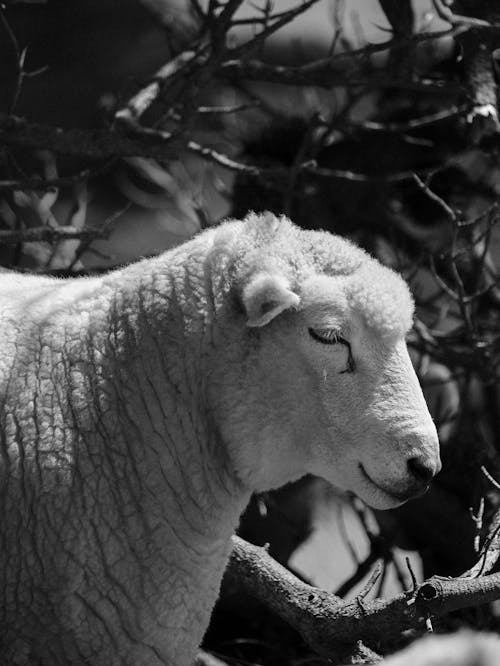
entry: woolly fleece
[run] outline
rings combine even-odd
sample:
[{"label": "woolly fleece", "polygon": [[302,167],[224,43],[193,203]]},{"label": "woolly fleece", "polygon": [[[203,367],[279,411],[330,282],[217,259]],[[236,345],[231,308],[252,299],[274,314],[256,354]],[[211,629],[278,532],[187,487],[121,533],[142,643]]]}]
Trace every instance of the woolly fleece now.
[{"label": "woolly fleece", "polygon": [[3,515],[0,525],[1,653],[4,664],[190,666],[208,624],[239,517],[253,491],[272,488],[312,472],[382,508],[393,507],[423,491],[440,464],[437,435],[408,356],[404,336],[412,321],[413,303],[404,281],[351,243],[326,233],[301,231],[286,219],[267,214],[225,223],[160,256],[99,277],[69,280],[4,273],[0,274],[0,487]]}]

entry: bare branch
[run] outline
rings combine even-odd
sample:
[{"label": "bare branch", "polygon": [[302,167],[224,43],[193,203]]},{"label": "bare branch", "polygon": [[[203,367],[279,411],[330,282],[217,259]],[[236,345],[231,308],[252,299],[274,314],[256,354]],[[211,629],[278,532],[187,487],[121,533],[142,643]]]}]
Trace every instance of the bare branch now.
[{"label": "bare branch", "polygon": [[457,35],[457,40],[460,46],[462,55],[464,84],[473,106],[468,118],[472,143],[478,144],[483,138],[500,132],[497,92],[497,85],[493,54],[500,46],[500,16],[498,12],[498,2],[487,0],[479,3],[466,0],[456,0],[454,6],[462,15],[455,14],[445,0],[434,0],[434,4],[441,17],[448,21],[451,25],[473,27],[473,30],[466,30]]},{"label": "bare branch", "polygon": [[448,3],[442,0],[433,0],[433,4],[436,11],[440,18],[454,26],[475,27],[485,27],[489,28],[493,26],[490,22],[473,17],[460,15],[454,13]]},{"label": "bare branch", "polygon": [[106,219],[100,228],[100,236],[91,235],[87,238],[80,238],[81,242],[75,254],[73,259],[69,265],[67,270],[74,270],[76,264],[86,251],[94,249],[91,246],[94,241],[103,238],[108,238],[113,230],[115,223],[132,207],[132,202],[128,201],[124,207],[115,212]]},{"label": "bare branch", "polygon": [[158,97],[164,86],[175,76],[184,71],[189,66],[203,62],[203,56],[191,50],[180,54],[157,71],[150,83],[142,89],[130,99],[125,107],[117,111],[115,115],[115,119],[120,122],[130,125],[135,125],[140,118]]},{"label": "bare branch", "polygon": [[[265,549],[257,547],[237,537],[233,537],[233,548],[230,561],[229,572],[246,591],[266,605],[297,630],[308,644],[318,653],[328,658],[340,653],[344,654],[350,645],[351,651],[355,651],[358,638],[344,640],[344,634],[337,635],[333,623],[337,617],[337,609],[342,609],[346,604],[340,599],[332,594],[313,587],[303,582],[269,556]],[[377,659],[376,655],[362,647],[365,653]],[[319,636],[328,626],[328,633],[321,638]],[[319,625],[323,626],[318,633]]]},{"label": "bare branch", "polygon": [[[214,69],[213,74],[231,78],[243,78],[292,85],[316,85],[329,88],[334,85],[353,86],[365,86],[372,88],[395,86],[410,90],[422,90],[444,94],[457,94],[461,92],[459,87],[428,80],[412,81],[403,76],[400,81],[386,74],[366,70],[366,58],[370,55],[432,39],[453,34],[453,29],[441,32],[421,33],[416,35],[394,38],[382,44],[370,44],[362,48],[331,56],[300,67],[286,67],[267,64],[257,60],[238,59],[243,55],[316,3],[319,0],[310,0],[279,15],[277,20],[249,41],[233,49],[228,49],[223,38],[231,23],[231,17],[242,2],[227,3],[218,18],[211,18],[217,38],[211,45],[212,57],[216,59],[210,69]],[[166,64],[153,76],[151,81],[134,96],[115,116],[116,120],[134,126],[142,115],[160,95],[165,86],[173,79],[181,74],[185,75],[190,67],[205,64],[209,58],[207,49],[203,48],[197,51],[191,50],[183,52]]]},{"label": "bare branch", "polygon": [[418,187],[427,195],[427,197],[440,206],[444,212],[447,217],[454,223],[458,223],[457,213],[440,197],[436,193],[432,191],[430,187],[416,174],[413,174],[413,178]]},{"label": "bare branch", "polygon": [[51,226],[41,226],[26,229],[14,230],[0,230],[0,245],[8,245],[29,242],[41,242],[43,241],[54,242],[66,239],[94,240],[100,238],[106,238],[109,232],[99,229],[91,228],[79,229],[69,226],[49,227]]},{"label": "bare branch", "polygon": [[[140,135],[130,133],[125,134],[107,129],[100,130],[67,129],[27,122],[21,118],[2,116],[0,113],[0,144],[36,149],[47,149],[59,154],[83,157],[93,160],[105,160],[116,157],[146,156],[161,159],[167,158],[171,152],[169,144],[172,140],[172,135],[166,132],[156,133],[151,137],[145,132]],[[177,141],[177,151],[179,146]]]},{"label": "bare branch", "polygon": [[46,179],[39,177],[34,177],[18,179],[0,180],[0,191],[5,190],[9,191],[20,190],[47,190],[60,187],[69,186],[85,181],[89,178],[92,172],[87,168],[73,175],[50,179]]},{"label": "bare branch", "polygon": [[316,86],[326,88],[330,88],[334,86],[359,87],[370,89],[393,87],[403,90],[409,90],[433,93],[445,96],[454,96],[459,95],[463,92],[461,87],[453,84],[426,79],[414,80],[392,78],[385,73],[371,70],[366,72],[366,64],[353,64],[347,59],[342,63],[334,57],[316,61],[307,65],[297,66],[291,66],[271,65],[258,60],[229,60],[224,62],[219,69],[219,75],[236,80],[243,78],[250,80],[297,86]]},{"label": "bare branch", "polygon": [[435,112],[403,122],[387,122],[383,123],[372,121],[365,121],[361,123],[345,123],[345,126],[353,130],[370,131],[377,131],[402,133],[436,124],[444,120],[448,120],[466,115],[470,110],[470,104],[462,104],[460,105],[454,105],[446,109],[441,109]]},{"label": "bare branch", "polygon": [[360,604],[357,600],[344,602],[334,595],[306,584],[272,559],[264,549],[251,545],[237,537],[233,537],[233,548],[230,564],[230,574],[252,595],[264,603],[297,630],[308,644],[319,654],[328,658],[361,640],[368,646],[378,644],[381,636],[388,638],[397,636],[403,631],[409,629],[422,629],[428,616],[440,616],[456,610],[500,599],[500,573],[476,578],[447,578],[433,577],[420,584],[415,590],[403,593],[388,601],[378,599]]},{"label": "bare branch", "polygon": [[[66,129],[26,122],[21,118],[0,116],[0,144],[36,149],[45,148],[55,153],[89,158],[93,160],[108,160],[121,157],[146,157],[161,160],[177,157],[182,148],[222,167],[238,173],[275,180],[286,184],[289,177],[289,170],[285,167],[267,168],[256,165],[239,162],[211,148],[168,132],[146,128],[139,128],[135,131],[124,134],[118,131],[102,130]],[[412,171],[396,173],[382,176],[362,174],[347,170],[318,167],[313,161],[307,161],[295,167],[299,171],[327,179],[344,179],[363,182],[375,181],[392,182],[411,179],[414,175]],[[60,180],[52,180],[46,183],[42,180],[28,179],[35,189],[55,185]],[[0,188],[5,189],[19,188],[19,181],[0,181]]]},{"label": "bare branch", "polygon": [[311,7],[319,2],[319,0],[302,0],[301,4],[286,11],[279,15],[266,16],[266,25],[264,29],[248,41],[232,50],[232,57],[234,58],[263,43],[273,34],[291,22],[300,15],[304,13]]}]

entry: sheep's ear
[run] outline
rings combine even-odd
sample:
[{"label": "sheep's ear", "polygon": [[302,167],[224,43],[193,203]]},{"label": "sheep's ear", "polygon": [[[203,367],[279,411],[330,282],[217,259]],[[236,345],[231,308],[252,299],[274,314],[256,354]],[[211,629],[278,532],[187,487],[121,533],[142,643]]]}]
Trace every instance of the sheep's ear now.
[{"label": "sheep's ear", "polygon": [[242,297],[243,304],[247,314],[247,325],[251,327],[257,327],[264,326],[283,311],[290,308],[297,308],[300,301],[299,297],[290,289],[286,279],[279,275],[265,273],[261,273],[254,277],[244,286]]}]

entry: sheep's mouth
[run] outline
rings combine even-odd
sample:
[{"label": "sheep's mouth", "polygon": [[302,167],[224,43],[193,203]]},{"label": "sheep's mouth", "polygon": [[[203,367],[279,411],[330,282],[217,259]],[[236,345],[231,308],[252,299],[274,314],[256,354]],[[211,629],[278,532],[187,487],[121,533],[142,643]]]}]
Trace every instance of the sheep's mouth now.
[{"label": "sheep's mouth", "polygon": [[359,468],[365,480],[366,480],[373,486],[393,500],[399,503],[405,502],[413,496],[413,493],[398,493],[388,489],[375,482],[366,471],[361,462]]}]

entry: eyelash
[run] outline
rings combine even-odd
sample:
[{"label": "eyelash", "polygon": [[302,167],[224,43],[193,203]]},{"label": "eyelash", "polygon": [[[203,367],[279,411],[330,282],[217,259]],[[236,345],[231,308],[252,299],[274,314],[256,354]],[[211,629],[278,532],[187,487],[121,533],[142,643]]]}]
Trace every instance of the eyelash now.
[{"label": "eyelash", "polygon": [[310,335],[317,341],[323,344],[329,344],[331,345],[339,343],[343,344],[347,344],[345,340],[341,336],[339,331],[335,329],[327,328],[329,329],[317,329],[309,328],[308,330]]},{"label": "eyelash", "polygon": [[317,329],[309,328],[308,331],[313,339],[322,344],[330,345],[341,344],[347,347],[348,351],[348,355],[347,368],[340,373],[340,374],[353,372],[355,368],[354,360],[352,355],[351,346],[349,342],[342,338],[338,330],[334,329]]}]

